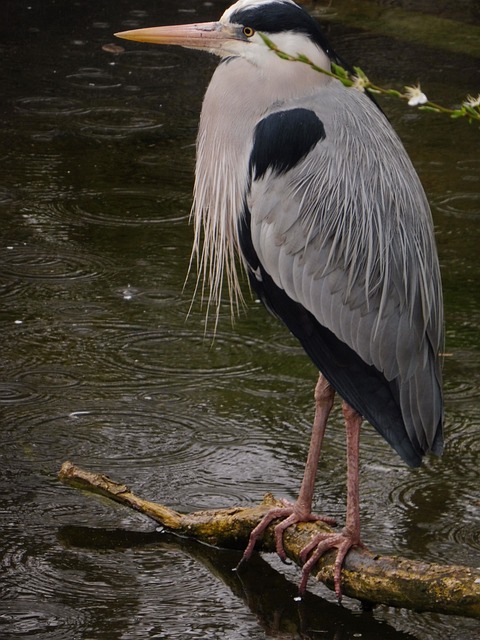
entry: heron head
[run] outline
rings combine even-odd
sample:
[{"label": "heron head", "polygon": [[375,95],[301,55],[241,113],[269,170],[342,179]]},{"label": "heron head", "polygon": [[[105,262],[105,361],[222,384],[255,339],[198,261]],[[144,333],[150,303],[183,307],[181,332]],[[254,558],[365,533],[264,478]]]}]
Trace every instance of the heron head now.
[{"label": "heron head", "polygon": [[213,22],[146,28],[116,33],[117,37],[138,41],[167,45],[178,45],[183,47],[207,51],[223,58],[242,57],[260,67],[277,56],[266,45],[260,34],[264,34],[273,40],[280,49],[292,55],[302,53],[323,66],[329,66],[330,48],[320,28],[314,19],[292,0],[239,0],[224,12],[219,21]]}]

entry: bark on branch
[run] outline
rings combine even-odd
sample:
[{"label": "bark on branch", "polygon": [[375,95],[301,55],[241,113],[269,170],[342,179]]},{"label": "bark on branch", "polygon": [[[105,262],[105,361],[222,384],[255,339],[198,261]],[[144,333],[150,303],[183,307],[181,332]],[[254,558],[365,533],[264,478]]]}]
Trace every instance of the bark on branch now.
[{"label": "bark on branch", "polygon": [[[353,548],[347,556],[342,573],[342,590],[345,595],[365,602],[405,608],[418,611],[427,611],[476,618],[480,619],[480,570],[463,566],[446,566],[415,561],[393,556],[380,556],[364,548]],[[280,504],[272,495],[268,494],[260,505],[247,508],[236,507],[183,514],[134,495],[127,486],[113,481],[106,476],[85,471],[69,462],[64,462],[58,476],[63,482],[109,498],[149,517],[171,532],[219,547],[243,549],[246,545],[251,531],[271,506]],[[294,525],[285,531],[284,542],[286,553],[292,561],[301,566],[299,555],[301,550],[317,532],[331,530],[326,524],[318,522]],[[319,561],[313,574],[328,587],[333,590],[333,565],[335,554],[330,552]],[[257,550],[267,552],[274,552],[273,526],[269,526]]]}]

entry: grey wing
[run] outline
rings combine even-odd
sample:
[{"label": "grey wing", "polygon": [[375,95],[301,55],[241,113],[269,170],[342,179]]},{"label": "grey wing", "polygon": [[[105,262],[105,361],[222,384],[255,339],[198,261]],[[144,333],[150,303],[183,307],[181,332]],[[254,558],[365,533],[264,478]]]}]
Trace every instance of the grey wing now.
[{"label": "grey wing", "polygon": [[313,315],[319,323],[352,349],[366,364],[374,367],[395,384],[407,435],[419,450],[441,452],[442,399],[439,354],[443,340],[442,297],[438,262],[429,207],[416,173],[401,143],[381,112],[362,93],[342,88],[329,94],[328,103],[313,102],[312,109],[324,125],[325,135],[301,160],[289,168],[272,166],[253,178],[247,202],[251,217],[252,244],[261,264],[279,288]]}]

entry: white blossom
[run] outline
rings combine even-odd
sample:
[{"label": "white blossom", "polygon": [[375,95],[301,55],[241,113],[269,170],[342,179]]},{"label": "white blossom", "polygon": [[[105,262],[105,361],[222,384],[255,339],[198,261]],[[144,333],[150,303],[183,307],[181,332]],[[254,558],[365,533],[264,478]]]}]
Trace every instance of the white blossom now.
[{"label": "white blossom", "polygon": [[369,85],[369,81],[367,77],[365,76],[359,76],[357,75],[352,78],[353,80],[352,88],[356,89],[362,92],[364,92],[366,87]]},{"label": "white blossom", "polygon": [[416,106],[424,104],[429,101],[427,97],[421,90],[420,85],[415,86],[405,86],[405,95],[408,99],[408,106]]},{"label": "white blossom", "polygon": [[464,106],[475,108],[480,106],[480,94],[475,98],[470,95],[468,95],[466,100],[463,103]]}]

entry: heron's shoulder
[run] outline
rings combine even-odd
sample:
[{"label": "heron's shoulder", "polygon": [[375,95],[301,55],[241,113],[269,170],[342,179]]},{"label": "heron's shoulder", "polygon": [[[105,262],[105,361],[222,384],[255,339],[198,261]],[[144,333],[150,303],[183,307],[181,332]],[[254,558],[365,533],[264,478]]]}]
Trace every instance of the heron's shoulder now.
[{"label": "heron's shoulder", "polygon": [[[316,152],[321,156],[337,153],[339,146],[347,157],[351,151],[357,160],[358,152],[368,154],[389,153],[403,161],[407,156],[400,139],[382,110],[364,93],[353,88],[344,87],[340,82],[335,81],[325,87],[320,87],[314,92],[272,106],[270,111],[255,126],[254,141],[252,159],[264,160],[260,163],[262,170],[256,174],[262,176],[266,169],[273,168],[285,172],[293,168],[316,147]],[[268,156],[283,156],[283,162],[274,167]]]},{"label": "heron's shoulder", "polygon": [[322,121],[313,109],[297,106],[278,110],[267,115],[258,122],[255,128],[252,149],[250,159],[250,170],[255,180],[259,179],[270,169],[278,174],[287,172],[299,163],[311,150],[317,143],[325,138],[325,129]]},{"label": "heron's shoulder", "polygon": [[383,136],[396,135],[390,122],[378,105],[364,92],[351,87],[345,87],[338,81],[334,81],[326,86],[321,86],[307,96],[297,97],[288,104],[289,108],[294,109],[300,104],[304,108],[313,112],[323,123],[327,133],[341,133],[346,136],[351,132],[354,136],[363,133],[367,139],[372,134]]}]

